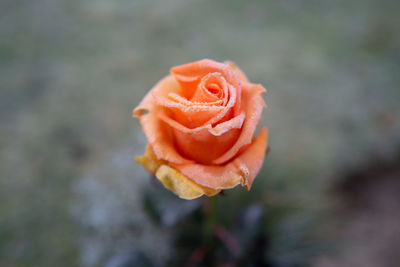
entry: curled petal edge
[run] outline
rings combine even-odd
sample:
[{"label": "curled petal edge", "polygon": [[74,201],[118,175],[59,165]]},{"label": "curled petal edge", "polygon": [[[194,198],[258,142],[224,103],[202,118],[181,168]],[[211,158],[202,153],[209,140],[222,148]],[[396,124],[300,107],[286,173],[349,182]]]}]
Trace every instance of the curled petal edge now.
[{"label": "curled petal edge", "polygon": [[233,129],[241,128],[245,119],[245,113],[243,112],[237,116],[229,120],[219,124],[214,127],[213,128],[211,124],[208,124],[204,126],[197,127],[193,129],[190,129],[168,117],[165,113],[161,112],[160,112],[159,116],[161,120],[162,120],[170,126],[184,133],[189,134],[193,134],[197,132],[200,132],[206,129],[211,134],[215,136],[220,136],[230,130]]},{"label": "curled petal edge", "polygon": [[259,121],[262,115],[262,111],[266,106],[264,101],[262,97],[262,93],[266,92],[265,88],[259,84],[252,84],[248,83],[249,88],[244,90],[243,89],[244,95],[243,99],[246,116],[246,120],[244,121],[241,134],[235,144],[224,154],[212,162],[214,164],[223,164],[229,161],[239,152],[241,148],[251,143],[254,133],[257,127]]}]

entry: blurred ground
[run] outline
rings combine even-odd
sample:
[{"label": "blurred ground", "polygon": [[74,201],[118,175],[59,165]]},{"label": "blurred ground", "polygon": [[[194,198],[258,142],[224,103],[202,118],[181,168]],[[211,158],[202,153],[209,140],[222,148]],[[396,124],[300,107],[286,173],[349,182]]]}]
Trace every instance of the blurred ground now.
[{"label": "blurred ground", "polygon": [[400,261],[400,257],[398,253],[398,248],[400,245],[400,216],[399,212],[400,204],[400,156],[392,161],[382,161],[376,158],[368,163],[363,169],[349,171],[347,176],[343,180],[338,182],[337,190],[342,196],[342,208],[334,213],[334,216],[342,219],[335,221],[334,231],[337,238],[336,242],[343,244],[347,244],[345,249],[340,254],[330,258],[324,257],[319,258],[316,262],[316,266],[328,267],[341,266],[397,266]]},{"label": "blurred ground", "polygon": [[[399,242],[385,237],[398,234],[398,209],[390,206],[398,200],[398,171],[368,172],[375,159],[397,165],[400,146],[400,65],[399,2],[394,0],[312,1],[192,1],[164,0],[155,1],[1,0],[0,8],[0,266],[117,266],[127,254],[144,262],[153,261],[156,266],[191,254],[174,245],[185,217],[199,206],[184,206],[182,214],[157,214],[157,224],[148,213],[148,195],[163,195],[161,188],[154,187],[143,170],[134,164],[134,155],[143,153],[145,140],[138,123],[129,116],[144,95],[172,66],[204,58],[234,61],[247,73],[251,81],[262,83],[268,89],[263,124],[269,127],[271,151],[250,194],[239,188],[227,193],[229,197],[219,199],[220,223],[234,232],[238,210],[247,215],[249,207],[262,210],[261,230],[267,241],[255,249],[274,266],[301,266],[314,262],[328,266],[350,266],[364,263],[372,253],[377,255],[369,266],[391,266],[379,258],[396,259],[396,255],[387,256],[380,248]],[[368,181],[360,179],[351,187],[355,190],[330,195],[332,185],[351,177],[351,172],[361,172]],[[174,210],[175,201],[167,195],[169,206],[155,210]],[[362,201],[345,197],[351,194],[364,196]],[[337,235],[344,236],[338,245],[331,244]],[[372,229],[379,231],[366,240],[358,237],[368,236]],[[339,233],[335,225],[344,220],[344,227]],[[362,250],[350,240],[364,243]],[[315,241],[322,234],[325,245]],[[361,207],[353,203],[371,203]],[[361,260],[347,261],[354,256]],[[378,226],[385,229],[381,235]]]}]

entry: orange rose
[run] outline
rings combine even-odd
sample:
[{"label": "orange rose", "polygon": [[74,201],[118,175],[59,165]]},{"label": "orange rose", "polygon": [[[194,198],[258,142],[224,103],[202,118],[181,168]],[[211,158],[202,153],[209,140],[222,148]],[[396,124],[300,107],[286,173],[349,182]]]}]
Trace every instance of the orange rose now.
[{"label": "orange rose", "polygon": [[218,193],[223,189],[231,188],[240,183],[249,190],[263,162],[267,144],[267,129],[263,128],[258,137],[253,140],[253,136],[265,105],[262,95],[265,90],[262,85],[250,83],[244,73],[231,62],[223,63],[216,62],[208,59],[198,61],[170,68],[170,74],[157,83],[133,111],[133,116],[138,118],[149,142],[144,155],[136,158],[137,163],[141,164],[161,181],[165,187],[184,199],[193,199],[203,195],[212,196]]}]

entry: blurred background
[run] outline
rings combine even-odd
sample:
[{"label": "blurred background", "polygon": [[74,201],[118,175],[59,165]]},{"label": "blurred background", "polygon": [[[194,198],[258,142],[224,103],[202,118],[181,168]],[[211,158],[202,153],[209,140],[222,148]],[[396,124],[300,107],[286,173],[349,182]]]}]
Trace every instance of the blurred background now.
[{"label": "blurred background", "polygon": [[[268,266],[272,267],[303,266],[331,267],[342,266],[400,266],[400,220],[400,2],[396,0],[282,0],[278,1],[124,0],[0,0],[0,266]],[[217,196],[211,203],[204,199],[184,202],[167,191],[134,162],[134,157],[143,153],[146,141],[137,120],[131,117],[131,112],[150,88],[174,66],[208,57],[220,61],[231,60],[244,70],[252,82],[263,84],[268,90],[262,124],[270,128],[270,151],[250,193],[240,187],[227,191],[225,196]]]}]

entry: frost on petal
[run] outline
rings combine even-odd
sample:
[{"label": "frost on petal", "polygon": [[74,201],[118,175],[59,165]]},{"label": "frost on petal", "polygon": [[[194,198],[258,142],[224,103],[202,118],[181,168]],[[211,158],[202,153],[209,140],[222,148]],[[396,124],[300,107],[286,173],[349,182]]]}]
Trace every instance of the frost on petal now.
[{"label": "frost on petal", "polygon": [[244,178],[243,187],[244,185],[248,191],[251,187],[256,176],[259,172],[262,166],[266,152],[267,147],[268,143],[268,128],[263,128],[258,136],[253,143],[236,158],[233,162],[242,174]]},{"label": "frost on petal", "polygon": [[[227,84],[224,77],[218,73],[211,73],[202,78],[202,82],[196,90],[194,97],[189,100],[185,97],[174,93],[169,93],[168,96],[161,94],[156,91],[152,92],[152,98],[155,104],[164,107],[169,110],[173,119],[188,128],[194,128],[209,124],[215,124],[230,119],[231,116],[236,116],[240,113],[238,99],[237,89],[230,84]],[[218,87],[220,90],[215,92],[220,97],[210,98],[206,98],[210,88],[205,88],[209,86]],[[216,83],[221,84],[217,86]]]},{"label": "frost on petal", "polygon": [[243,103],[246,116],[242,130],[241,134],[235,144],[223,155],[213,161],[213,164],[222,164],[228,161],[236,155],[242,147],[250,143],[253,137],[253,135],[256,129],[261,116],[262,111],[265,106],[265,104],[261,94],[266,90],[260,85],[256,85],[248,83],[244,85],[243,96]]},{"label": "frost on petal", "polygon": [[190,129],[170,118],[166,114],[161,112],[159,116],[161,120],[162,120],[170,126],[173,132],[176,147],[180,154],[199,163],[206,164],[211,164],[212,160],[215,159],[225,153],[236,141],[239,136],[245,117],[244,112],[229,120],[219,124],[214,127],[210,124],[196,128]]},{"label": "frost on petal", "polygon": [[200,103],[195,105],[188,105],[188,100],[185,101],[181,99],[174,95],[171,95],[169,99],[161,96],[153,95],[153,98],[157,105],[165,108],[170,113],[174,120],[183,125],[189,128],[193,128],[198,127],[202,125],[216,116],[225,110],[225,107],[218,105],[212,105]]},{"label": "frost on petal", "polygon": [[239,90],[240,94],[241,81],[237,73],[227,64],[221,63],[208,59],[204,59],[198,61],[177,66],[171,68],[170,72],[185,89],[184,96],[189,99],[193,96],[198,85],[202,77],[210,73],[221,73],[229,84],[230,84]]},{"label": "frost on petal", "polygon": [[228,84],[224,77],[220,73],[216,73],[210,73],[203,77],[198,85],[197,89],[191,99],[191,101],[206,102],[212,102],[218,100],[225,100],[224,103],[225,105],[229,96],[228,88]]}]

